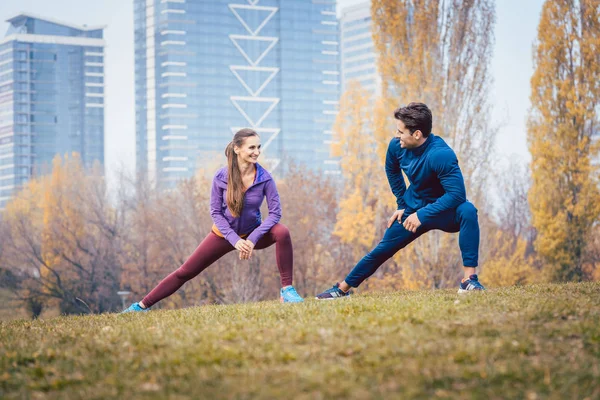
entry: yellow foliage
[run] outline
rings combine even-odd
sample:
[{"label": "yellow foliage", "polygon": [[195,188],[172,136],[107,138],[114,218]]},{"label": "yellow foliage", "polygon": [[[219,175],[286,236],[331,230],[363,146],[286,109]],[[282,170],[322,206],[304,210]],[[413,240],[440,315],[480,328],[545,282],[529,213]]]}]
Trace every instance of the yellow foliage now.
[{"label": "yellow foliage", "polygon": [[532,107],[528,131],[529,148],[532,155],[531,163],[533,183],[529,196],[534,226],[538,233],[535,248],[552,270],[548,277],[553,280],[578,280],[584,278],[583,257],[592,225],[600,214],[600,196],[598,176],[598,167],[591,162],[599,153],[599,143],[593,143],[594,127],[598,127],[597,111],[600,100],[600,64],[597,59],[600,48],[600,11],[597,0],[580,0],[580,7],[573,7],[570,2],[558,0],[548,0],[544,5],[538,29],[538,39],[535,54],[535,72],[531,79],[532,93],[531,97]]},{"label": "yellow foliage", "polygon": [[439,84],[440,69],[438,50],[440,39],[438,28],[438,22],[440,6],[438,0],[422,0],[418,1],[394,0],[372,0],[371,8],[375,30],[373,34],[374,42],[379,57],[378,68],[383,78],[384,93],[390,94],[397,91],[405,102],[414,101],[420,101],[429,105],[437,111],[441,94]]},{"label": "yellow foliage", "polygon": [[333,233],[342,239],[346,243],[350,243],[354,245],[353,249],[357,249],[355,257],[359,257],[363,254],[363,249],[367,248],[373,244],[375,233],[375,226],[374,224],[375,216],[373,208],[364,203],[364,198],[357,188],[352,193],[340,201],[339,206],[339,212],[337,216],[337,221]]},{"label": "yellow foliage", "polygon": [[377,231],[376,226],[383,223],[383,213],[388,214],[394,198],[387,185],[384,169],[385,155],[388,143],[393,133],[388,109],[387,114],[381,100],[374,101],[371,94],[365,90],[356,82],[351,82],[348,89],[340,101],[340,110],[334,128],[335,140],[332,146],[332,155],[340,158],[340,165],[344,181],[344,191],[339,207],[334,233],[341,241],[352,245],[354,257],[358,258],[371,248],[376,238]]},{"label": "yellow foliage", "polygon": [[412,290],[427,289],[432,287],[431,283],[428,278],[427,270],[420,268],[410,268],[406,267],[401,269],[401,279],[400,284],[403,288]]},{"label": "yellow foliage", "polygon": [[490,169],[492,150],[496,129],[489,128],[490,112],[488,90],[490,85],[489,66],[493,44],[493,27],[495,19],[494,0],[467,1],[463,0],[371,0],[371,11],[373,22],[373,40],[378,56],[378,72],[382,75],[383,96],[388,104],[394,104],[394,108],[388,108],[388,114],[398,105],[413,102],[427,103],[433,114],[433,132],[442,137],[454,149],[460,162],[469,198],[477,205],[485,195],[485,185]]},{"label": "yellow foliage", "polygon": [[527,245],[526,240],[519,238],[515,238],[511,235],[498,229],[493,238],[492,252],[482,267],[482,276],[486,284],[491,287],[510,286],[518,284],[530,284],[540,281],[540,274],[534,265],[533,255],[529,256],[526,254],[527,250]]},{"label": "yellow foliage", "polygon": [[[84,216],[86,211],[77,200],[76,192],[84,192],[85,178],[80,158],[76,153],[70,157],[66,156],[63,161],[60,156],[56,156],[53,161],[52,175],[42,178],[46,187],[43,193],[43,200],[41,204],[43,215],[42,244],[42,256],[44,260],[44,265],[41,271],[42,276],[46,276],[51,273],[49,269],[60,269],[64,262],[64,257],[76,258],[74,252],[78,251],[77,242],[85,233]],[[77,279],[77,272],[69,268],[64,268],[62,279]]]},{"label": "yellow foliage", "polygon": [[89,311],[78,298],[84,298],[91,308],[98,312],[108,309],[115,300],[118,281],[118,265],[114,262],[116,237],[111,221],[115,214],[105,203],[103,177],[99,176],[86,176],[79,155],[73,154],[62,159],[59,155],[53,160],[52,174],[31,179],[24,187],[7,205],[4,216],[11,232],[12,261],[29,279],[24,282],[23,297],[39,296],[58,300],[62,312],[85,312]]}]

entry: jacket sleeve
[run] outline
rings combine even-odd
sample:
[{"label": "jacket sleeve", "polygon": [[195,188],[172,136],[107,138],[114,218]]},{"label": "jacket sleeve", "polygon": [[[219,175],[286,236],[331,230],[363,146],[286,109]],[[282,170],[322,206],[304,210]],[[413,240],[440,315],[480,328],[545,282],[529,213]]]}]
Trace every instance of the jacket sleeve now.
[{"label": "jacket sleeve", "polygon": [[232,229],[222,212],[223,196],[223,189],[218,185],[216,175],[213,179],[210,202],[210,211],[211,217],[218,229],[228,242],[234,246],[241,239],[237,233]]},{"label": "jacket sleeve", "polygon": [[463,176],[459,166],[457,158],[452,150],[448,149],[439,151],[430,158],[430,165],[436,174],[443,188],[445,193],[433,203],[429,204],[416,212],[421,224],[443,212],[457,207],[466,201],[466,193]]},{"label": "jacket sleeve", "polygon": [[398,210],[407,208],[403,197],[406,190],[406,188],[400,165],[398,156],[393,148],[395,138],[390,143],[386,154],[385,169],[388,181],[392,191],[397,200],[397,204]]},{"label": "jacket sleeve", "polygon": [[263,235],[269,231],[275,225],[280,221],[282,214],[280,200],[274,179],[270,179],[265,184],[265,192],[268,208],[268,217],[248,236],[248,240],[255,244],[261,239]]}]

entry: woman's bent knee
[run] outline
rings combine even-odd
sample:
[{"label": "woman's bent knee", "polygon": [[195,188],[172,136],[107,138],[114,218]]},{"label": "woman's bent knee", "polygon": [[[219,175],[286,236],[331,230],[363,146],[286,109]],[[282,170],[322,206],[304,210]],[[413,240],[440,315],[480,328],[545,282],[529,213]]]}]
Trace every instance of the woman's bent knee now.
[{"label": "woman's bent knee", "polygon": [[285,226],[285,225],[277,223],[271,230],[272,234],[278,239],[286,239],[291,237],[289,229]]}]

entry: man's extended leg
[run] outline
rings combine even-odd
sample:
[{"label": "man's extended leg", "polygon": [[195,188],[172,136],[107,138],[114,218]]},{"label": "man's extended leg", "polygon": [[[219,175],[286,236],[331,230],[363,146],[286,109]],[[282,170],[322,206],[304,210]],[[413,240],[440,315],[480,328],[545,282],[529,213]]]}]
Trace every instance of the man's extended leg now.
[{"label": "man's extended leg", "polygon": [[397,252],[406,246],[428,230],[419,228],[415,234],[405,229],[403,225],[396,221],[389,229],[387,229],[381,242],[370,252],[362,258],[347,276],[344,281],[351,287],[358,287],[362,282],[373,274],[380,266]]},{"label": "man's extended leg", "polygon": [[[342,290],[346,291],[351,287],[358,287],[363,281],[374,273],[380,265],[401,249],[429,230],[438,229],[449,232],[459,232],[459,246],[461,250],[466,279],[475,274],[475,269],[478,265],[478,256],[480,236],[477,214],[477,210],[473,204],[468,201],[458,206],[456,210],[450,210],[440,215],[429,223],[421,225],[415,234],[406,230],[401,224],[396,223],[386,231],[383,239],[376,248],[364,257],[353,269],[340,286]],[[348,284],[347,288],[344,283]]]},{"label": "man's extended leg", "polygon": [[383,263],[394,255],[398,251],[406,246],[424,233],[429,229],[420,226],[416,233],[406,230],[402,224],[396,221],[386,231],[382,240],[374,249],[361,259],[348,275],[343,282],[337,284],[332,288],[318,295],[316,299],[331,299],[343,296],[352,287],[358,287],[362,282],[373,274]]},{"label": "man's extended leg", "polygon": [[375,272],[380,265],[396,253],[421,235],[431,230],[437,229],[452,233],[459,232],[459,245],[462,254],[465,277],[458,292],[485,289],[479,282],[475,272],[478,265],[478,255],[480,236],[477,214],[477,210],[471,202],[465,202],[454,210],[448,210],[427,223],[420,226],[415,234],[407,230],[399,223],[395,222],[386,232],[383,239],[375,249],[368,254],[357,264],[344,281],[330,289],[318,295],[317,299],[328,299],[342,297],[352,287],[356,287]]}]

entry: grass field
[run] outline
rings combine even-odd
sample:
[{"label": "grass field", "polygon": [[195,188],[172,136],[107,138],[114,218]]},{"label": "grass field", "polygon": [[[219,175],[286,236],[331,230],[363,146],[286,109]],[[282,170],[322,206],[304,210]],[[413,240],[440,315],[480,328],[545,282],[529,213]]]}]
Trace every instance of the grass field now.
[{"label": "grass field", "polygon": [[0,322],[0,399],[93,399],[108,398],[131,399],[167,398],[171,399],[204,398],[250,399],[413,398],[540,399],[600,399],[600,283],[575,284],[516,287],[458,296],[454,290],[414,291],[357,295],[352,298],[325,302],[310,300],[302,304],[282,304],[271,302],[225,306],[214,306],[123,315],[115,314],[75,317],[60,317],[47,320]]}]

